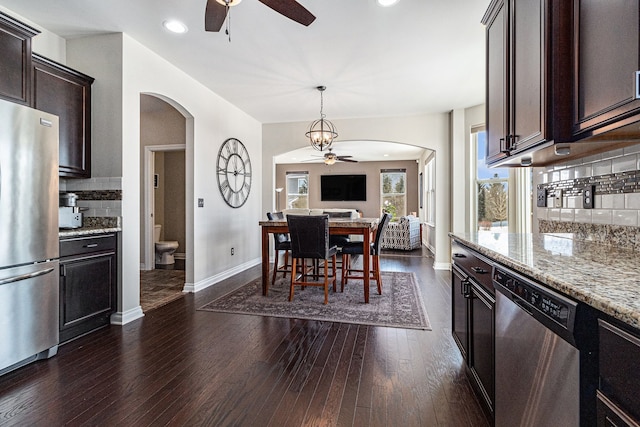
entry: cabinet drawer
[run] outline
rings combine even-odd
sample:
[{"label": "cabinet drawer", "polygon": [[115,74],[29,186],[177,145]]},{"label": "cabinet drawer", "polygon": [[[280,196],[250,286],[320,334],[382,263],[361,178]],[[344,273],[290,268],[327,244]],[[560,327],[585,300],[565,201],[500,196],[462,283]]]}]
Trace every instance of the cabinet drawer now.
[{"label": "cabinet drawer", "polygon": [[600,388],[603,394],[615,402],[633,418],[640,419],[640,338],[629,333],[607,322],[599,319],[599,354]]},{"label": "cabinet drawer", "polygon": [[474,251],[462,245],[455,241],[452,241],[452,261],[467,274],[480,284],[493,295],[494,293],[494,289],[492,281],[492,263],[486,258]]},{"label": "cabinet drawer", "polygon": [[116,239],[114,234],[106,234],[102,235],[84,236],[74,238],[66,238],[60,241],[60,258],[64,257],[89,253],[96,252],[111,251],[115,251],[116,247]]}]

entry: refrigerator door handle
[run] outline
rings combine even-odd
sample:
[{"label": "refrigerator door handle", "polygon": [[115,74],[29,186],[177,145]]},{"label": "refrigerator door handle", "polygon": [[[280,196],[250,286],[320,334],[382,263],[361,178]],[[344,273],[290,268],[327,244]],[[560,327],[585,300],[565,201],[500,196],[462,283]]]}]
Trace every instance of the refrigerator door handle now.
[{"label": "refrigerator door handle", "polygon": [[0,279],[0,285],[2,285],[15,282],[32,278],[44,275],[52,272],[55,268],[50,268],[42,270],[31,273],[15,276],[4,279]]}]

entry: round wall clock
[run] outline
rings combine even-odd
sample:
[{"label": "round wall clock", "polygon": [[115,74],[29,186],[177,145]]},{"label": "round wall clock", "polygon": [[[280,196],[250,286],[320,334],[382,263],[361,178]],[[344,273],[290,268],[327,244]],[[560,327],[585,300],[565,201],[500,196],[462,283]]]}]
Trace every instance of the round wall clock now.
[{"label": "round wall clock", "polygon": [[248,198],[250,192],[252,181],[252,171],[250,159],[248,152],[242,142],[234,138],[228,138],[222,145],[218,153],[217,162],[217,178],[220,192],[223,198],[228,205],[233,208],[238,208],[242,206]]}]

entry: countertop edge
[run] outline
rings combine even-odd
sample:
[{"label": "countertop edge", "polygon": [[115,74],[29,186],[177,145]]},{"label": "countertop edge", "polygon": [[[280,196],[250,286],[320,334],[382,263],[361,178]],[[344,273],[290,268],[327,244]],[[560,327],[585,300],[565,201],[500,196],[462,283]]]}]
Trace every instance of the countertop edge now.
[{"label": "countertop edge", "polygon": [[59,238],[73,237],[82,236],[86,236],[98,234],[111,233],[121,232],[123,230],[119,227],[82,227],[84,228],[72,229],[63,229],[59,230]]},{"label": "countertop edge", "polygon": [[[513,259],[489,249],[455,233],[449,233],[450,238],[474,250],[496,262],[519,273],[529,277],[542,283],[553,289],[558,291],[590,306],[636,329],[640,330],[640,312],[631,309],[602,294],[590,292],[575,285],[559,279],[550,274],[543,271],[521,263]],[[586,276],[584,280],[590,280]]]}]

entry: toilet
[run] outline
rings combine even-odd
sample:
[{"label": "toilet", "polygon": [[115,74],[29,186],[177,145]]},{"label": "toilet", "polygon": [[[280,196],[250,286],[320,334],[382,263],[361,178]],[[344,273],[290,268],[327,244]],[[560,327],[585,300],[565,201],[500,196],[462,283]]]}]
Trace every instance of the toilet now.
[{"label": "toilet", "polygon": [[177,249],[179,245],[177,241],[160,241],[161,228],[162,226],[158,224],[155,224],[154,229],[155,255],[155,263],[161,265],[168,265],[176,263],[173,255]]}]

